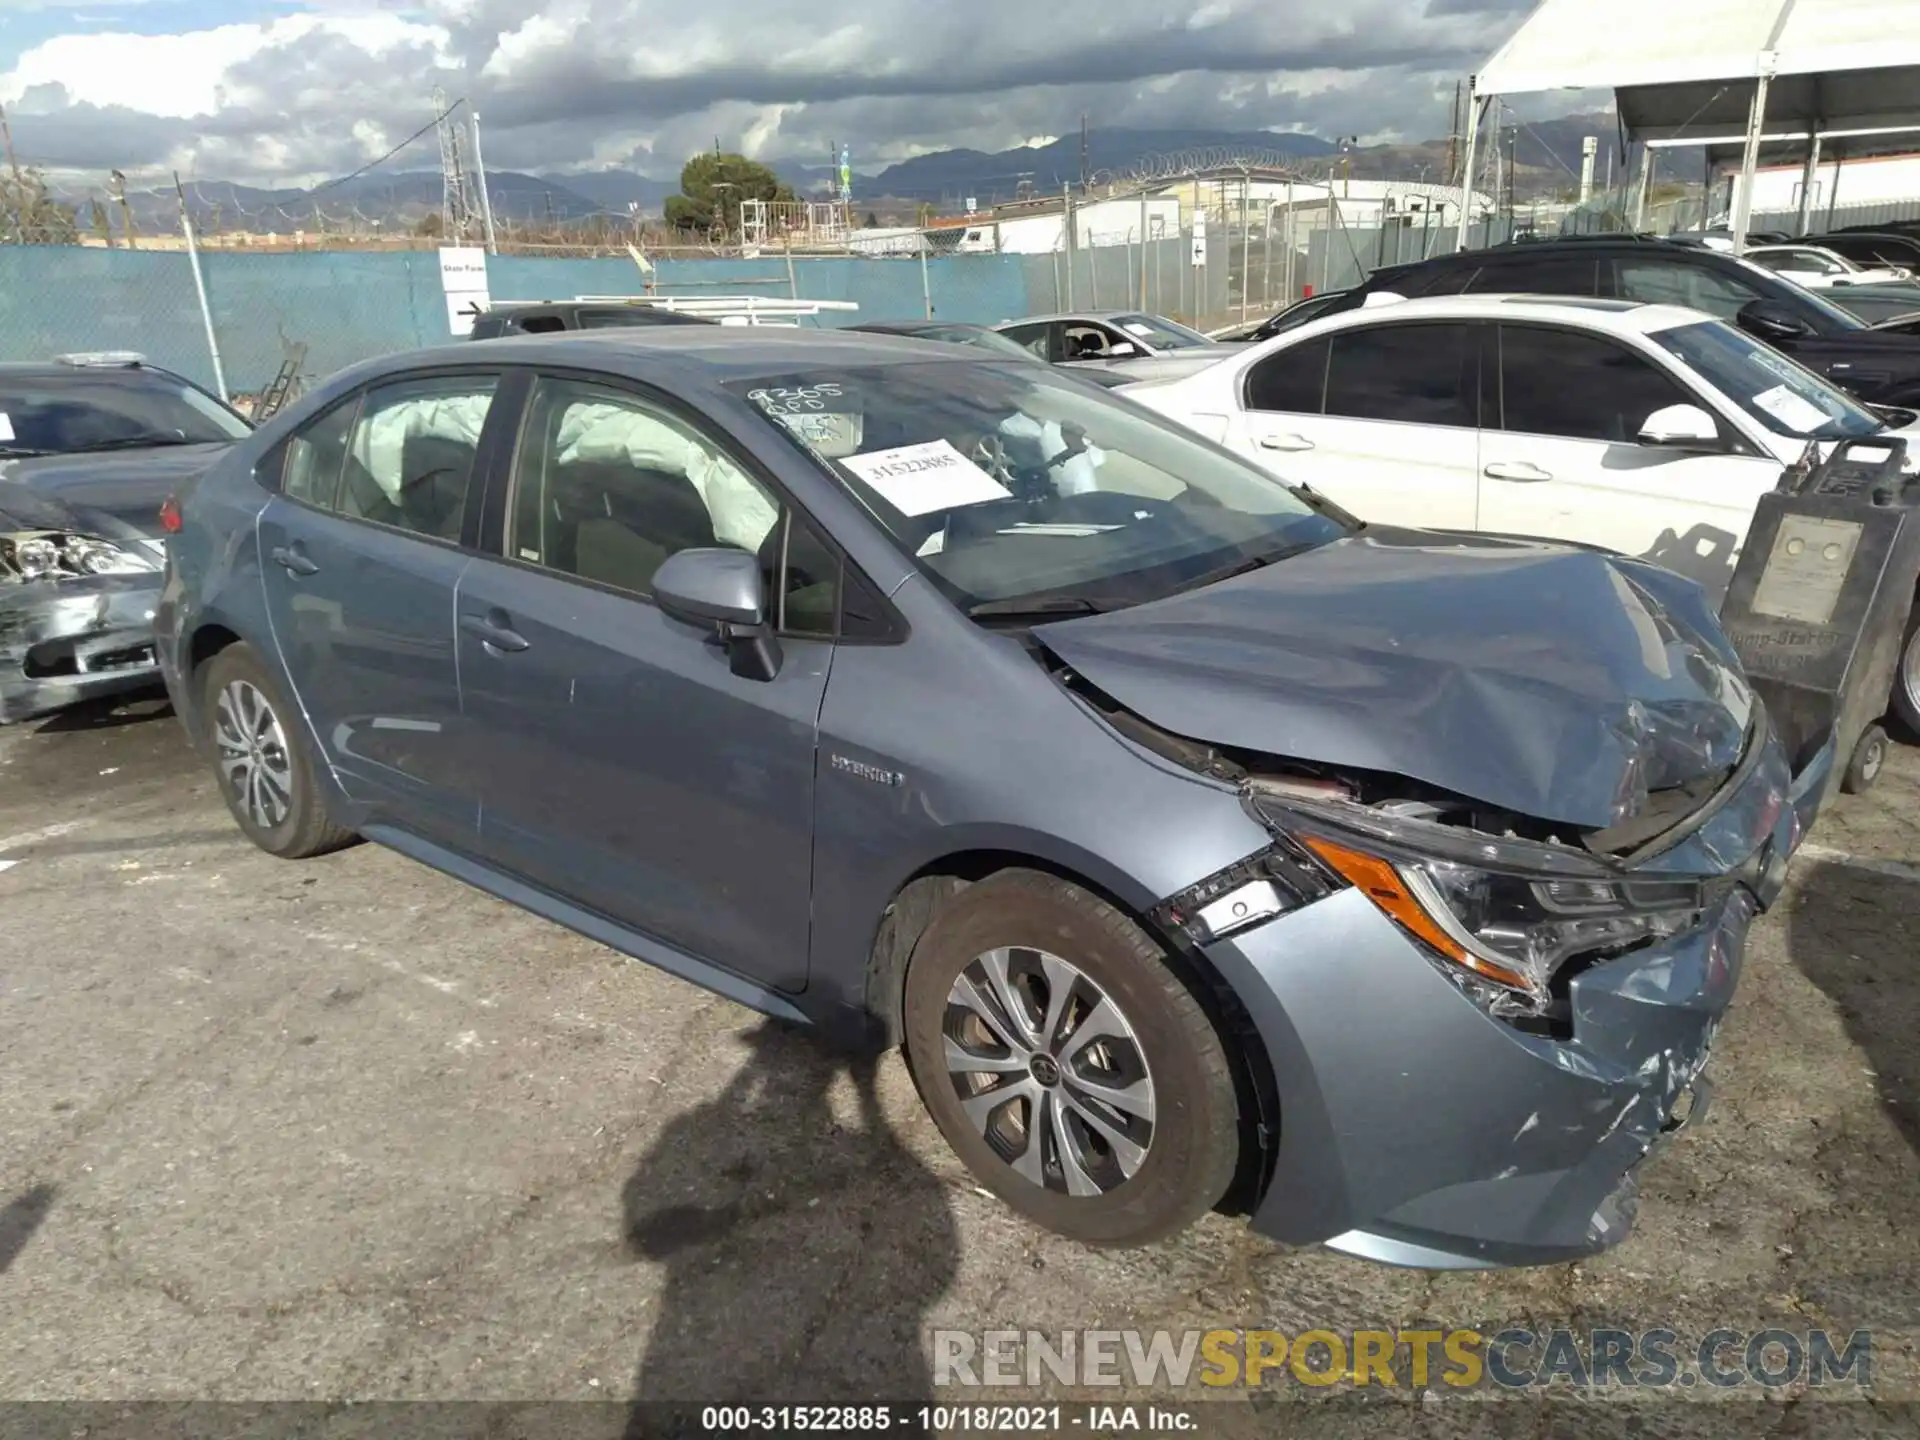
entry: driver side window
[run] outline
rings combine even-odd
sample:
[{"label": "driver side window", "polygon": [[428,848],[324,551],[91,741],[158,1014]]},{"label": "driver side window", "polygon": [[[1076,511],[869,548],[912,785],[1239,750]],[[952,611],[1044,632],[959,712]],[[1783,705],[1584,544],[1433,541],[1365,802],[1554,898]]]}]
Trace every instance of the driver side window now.
[{"label": "driver side window", "polygon": [[759,556],[783,632],[831,636],[835,630],[842,575],[840,558],[710,438],[676,415],[629,392],[580,381],[544,378],[535,385],[514,467],[508,553],[514,559],[647,599],[654,575],[666,558],[687,548],[734,547]]},{"label": "driver side window", "polygon": [[1701,310],[1721,319],[1732,320],[1745,305],[1762,297],[1759,291],[1715,269],[1660,260],[1635,260],[1617,262],[1617,288],[1620,298],[1646,303],[1673,304]]}]

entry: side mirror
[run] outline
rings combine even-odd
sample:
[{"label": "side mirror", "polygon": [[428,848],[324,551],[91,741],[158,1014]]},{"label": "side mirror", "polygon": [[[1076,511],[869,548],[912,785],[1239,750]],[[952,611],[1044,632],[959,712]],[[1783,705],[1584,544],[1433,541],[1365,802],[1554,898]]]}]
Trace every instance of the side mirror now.
[{"label": "side mirror", "polygon": [[1717,450],[1721,448],[1719,430],[1713,416],[1699,406],[1688,404],[1677,404],[1660,409],[1649,416],[1641,427],[1637,439],[1642,445],[1691,450]]},{"label": "side mirror", "polygon": [[1136,356],[1140,354],[1138,347],[1131,342],[1125,341],[1113,341],[1109,345],[1104,358],[1122,358]]},{"label": "side mirror", "polygon": [[713,627],[728,652],[731,673],[744,679],[771,680],[778,672],[783,658],[769,618],[765,583],[757,557],[743,550],[728,548],[698,548],[681,551],[667,558],[654,574],[652,585],[653,596],[660,609],[670,617],[692,625]]},{"label": "side mirror", "polygon": [[1812,326],[1791,306],[1780,300],[1764,298],[1749,302],[1738,312],[1737,321],[1741,328],[1766,342],[1792,341],[1811,336],[1814,332]]}]

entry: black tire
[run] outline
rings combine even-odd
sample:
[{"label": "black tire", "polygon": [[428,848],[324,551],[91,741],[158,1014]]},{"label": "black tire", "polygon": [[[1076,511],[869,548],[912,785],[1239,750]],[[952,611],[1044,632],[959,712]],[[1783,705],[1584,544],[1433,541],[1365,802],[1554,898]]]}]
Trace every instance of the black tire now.
[{"label": "black tire", "polygon": [[1865,794],[1877,780],[1884,766],[1890,744],[1886,731],[1878,724],[1868,726],[1859,739],[1849,759],[1841,783],[1842,792],[1851,795]]},{"label": "black tire", "polygon": [[[251,841],[267,853],[286,859],[304,859],[338,849],[356,840],[354,833],[331,822],[302,737],[297,713],[287,701],[270,671],[248,644],[236,643],[219,652],[200,670],[202,706],[217,783],[235,821]],[[254,813],[244,786],[236,783],[223,762],[222,733],[235,733],[225,723],[235,715],[231,700],[223,717],[222,699],[234,693],[234,687],[248,687],[265,707],[268,718],[277,729],[278,742],[263,747],[262,754],[283,756],[285,784],[274,786],[274,796],[263,804],[264,821]]]},{"label": "black tire", "polygon": [[[905,979],[904,1028],[908,1059],[923,1100],[948,1142],[983,1185],[1028,1219],[1058,1234],[1091,1245],[1122,1247],[1148,1244],[1181,1231],[1215,1207],[1233,1179],[1239,1155],[1240,1127],[1233,1072],[1217,1032],[1197,1000],[1170,968],[1162,948],[1125,915],[1088,891],[1038,872],[1004,871],[973,885],[940,910],[914,949]],[[1052,1159],[1039,1184],[1022,1175],[965,1113],[959,1090],[973,1085],[948,1069],[947,1040],[955,1024],[971,1023],[972,1012],[949,1002],[956,980],[982,956],[1010,949],[1017,965],[1038,966],[1040,952],[1065,961],[1117,1008],[1133,1036],[1118,1043],[1126,1065],[1143,1062],[1155,1111],[1137,1168],[1123,1178],[1119,1155],[1085,1123],[1086,1108],[1059,1110],[1061,1131],[1048,1130]],[[1107,1059],[1106,1044],[1055,1047],[1054,1080],[1036,1092],[1048,1106],[1071,1086],[1090,1056]],[[1107,1187],[1097,1194],[1068,1194],[1057,1135],[1065,1131],[1081,1157],[1094,1154]],[[1015,1100],[993,1108],[996,1117],[1036,1114],[1033,1100]],[[1075,988],[1075,1004],[1055,1030],[1069,1035],[1087,992]],[[1093,1176],[1096,1167],[1075,1165],[1082,1175]],[[1025,1084],[1029,1072],[1003,1078]]]},{"label": "black tire", "polygon": [[1916,603],[1909,620],[1896,670],[1891,700],[1891,712],[1905,730],[1905,739],[1912,743],[1920,743],[1920,603]]}]

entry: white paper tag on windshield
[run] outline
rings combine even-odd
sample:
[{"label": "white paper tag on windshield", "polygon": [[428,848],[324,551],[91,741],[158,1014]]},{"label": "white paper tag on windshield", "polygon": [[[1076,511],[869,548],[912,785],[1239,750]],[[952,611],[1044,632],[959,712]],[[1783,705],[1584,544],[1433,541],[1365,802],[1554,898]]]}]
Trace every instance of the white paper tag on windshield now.
[{"label": "white paper tag on windshield", "polygon": [[1152,327],[1139,322],[1129,322],[1122,327],[1133,335],[1145,338],[1153,335]]},{"label": "white paper tag on windshield", "polygon": [[1792,429],[1803,432],[1814,430],[1829,422],[1832,417],[1782,384],[1752,396],[1753,403]]},{"label": "white paper tag on windshield", "polygon": [[0,442],[11,442],[15,440],[16,436],[8,414],[0,411]]},{"label": "white paper tag on windshield", "polygon": [[905,516],[917,516],[944,509],[1013,498],[1010,491],[943,440],[849,456],[839,462],[870,486]]}]

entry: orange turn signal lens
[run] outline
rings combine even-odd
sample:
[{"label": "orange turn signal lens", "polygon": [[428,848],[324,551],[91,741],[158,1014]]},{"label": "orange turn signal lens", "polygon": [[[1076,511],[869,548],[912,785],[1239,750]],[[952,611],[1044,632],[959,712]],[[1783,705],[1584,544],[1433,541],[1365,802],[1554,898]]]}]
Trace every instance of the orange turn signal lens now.
[{"label": "orange turn signal lens", "polygon": [[1324,863],[1373,901],[1382,911],[1420,941],[1453,962],[1498,983],[1520,989],[1529,988],[1524,977],[1469,950],[1446,929],[1411,890],[1391,862],[1317,837],[1305,836],[1301,842]]}]

